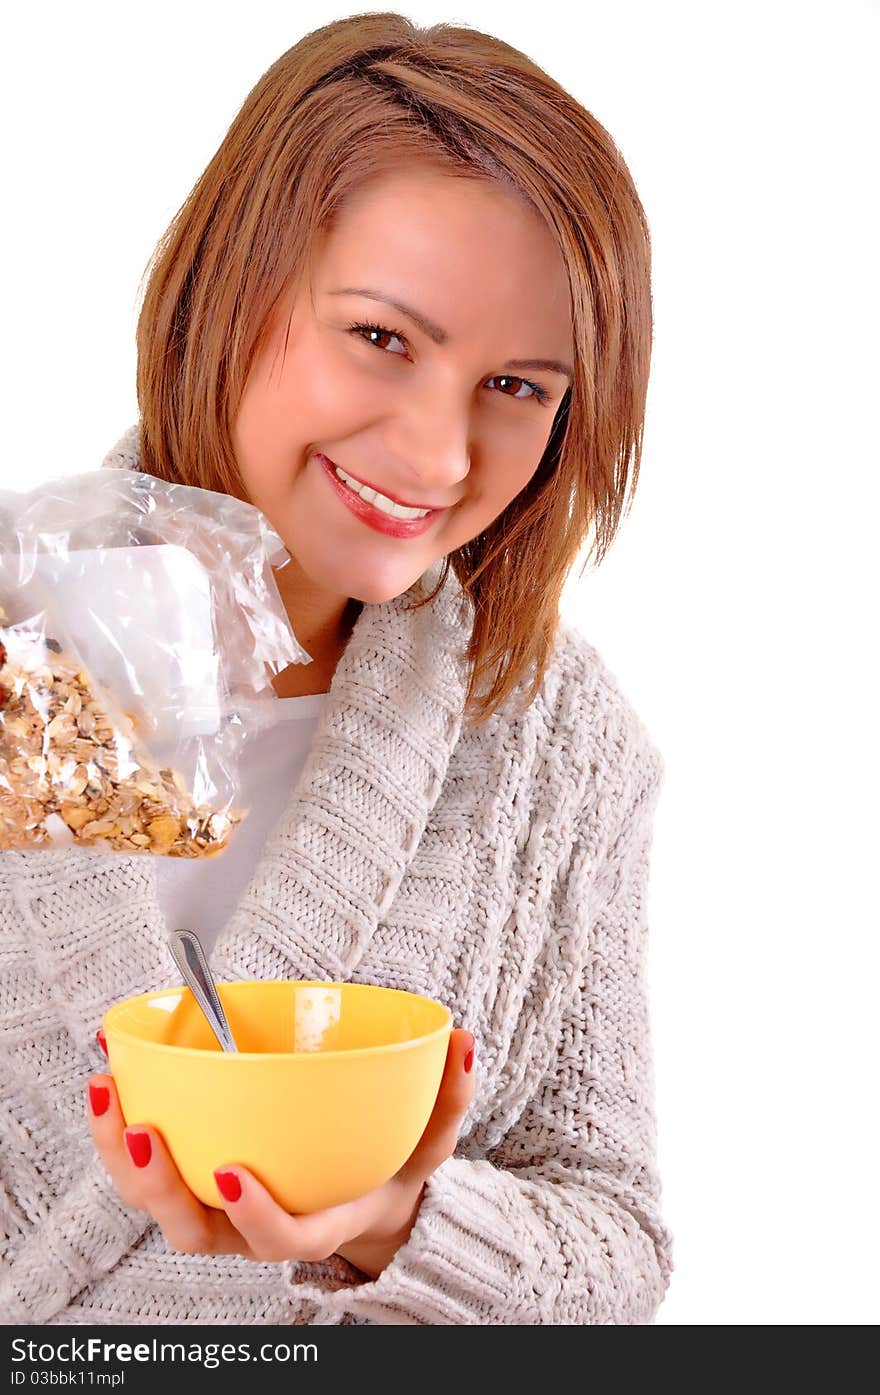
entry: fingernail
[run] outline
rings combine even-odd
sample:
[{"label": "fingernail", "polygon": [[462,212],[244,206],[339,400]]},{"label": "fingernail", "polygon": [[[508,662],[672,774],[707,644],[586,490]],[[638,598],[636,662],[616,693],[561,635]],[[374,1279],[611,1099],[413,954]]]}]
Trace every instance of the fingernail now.
[{"label": "fingernail", "polygon": [[133,1162],[139,1169],[147,1166],[151,1158],[151,1143],[149,1135],[143,1131],[126,1129],[124,1133],[125,1142]]},{"label": "fingernail", "polygon": [[242,1189],[238,1175],[233,1171],[222,1169],[215,1169],[214,1176],[218,1189],[224,1199],[230,1202],[235,1202],[240,1198]]},{"label": "fingernail", "polygon": [[469,1073],[473,1067],[474,1059],[474,1047],[473,1044],[466,1054],[463,1061],[463,1068],[465,1073]]},{"label": "fingernail", "polygon": [[109,1088],[94,1082],[90,1081],[88,1086],[90,1102],[92,1113],[96,1116],[100,1116],[105,1113],[109,1105]]},{"label": "fingernail", "polygon": [[105,1032],[101,1029],[98,1029],[96,1033],[96,1038],[99,1045],[105,1056],[108,1055]]}]

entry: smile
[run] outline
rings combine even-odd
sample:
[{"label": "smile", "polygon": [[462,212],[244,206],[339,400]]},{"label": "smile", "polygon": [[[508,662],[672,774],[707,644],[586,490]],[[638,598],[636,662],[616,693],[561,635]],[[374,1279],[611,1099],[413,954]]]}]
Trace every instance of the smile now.
[{"label": "smile", "polygon": [[337,495],[360,520],[374,529],[387,535],[404,538],[420,536],[445,509],[427,509],[404,505],[359,482],[321,453],[314,456]]}]

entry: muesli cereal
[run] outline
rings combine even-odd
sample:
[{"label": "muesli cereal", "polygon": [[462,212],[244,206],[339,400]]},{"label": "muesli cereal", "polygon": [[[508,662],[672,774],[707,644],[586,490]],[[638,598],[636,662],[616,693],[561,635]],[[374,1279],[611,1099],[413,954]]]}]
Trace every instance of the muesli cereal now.
[{"label": "muesli cereal", "polygon": [[155,768],[139,746],[133,714],[115,711],[87,672],[61,650],[60,643],[35,631],[2,629],[7,617],[0,607],[0,850],[75,845],[103,851],[140,852],[186,858],[209,857],[221,852],[242,815],[234,808],[222,811],[194,804],[181,773],[170,768]]}]

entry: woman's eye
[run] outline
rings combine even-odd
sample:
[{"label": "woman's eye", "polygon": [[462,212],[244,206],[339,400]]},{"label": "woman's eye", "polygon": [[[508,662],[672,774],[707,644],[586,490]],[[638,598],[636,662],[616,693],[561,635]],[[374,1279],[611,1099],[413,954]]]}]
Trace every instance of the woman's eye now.
[{"label": "woman's eye", "polygon": [[488,380],[503,383],[519,383],[521,388],[525,388],[529,391],[522,397],[519,389],[515,393],[502,392],[502,395],[511,397],[515,400],[526,400],[534,398],[542,402],[546,401],[549,395],[546,391],[537,385],[526,380],[508,375],[502,375],[494,379]]},{"label": "woman's eye", "polygon": [[357,323],[350,326],[351,331],[357,334],[367,342],[387,352],[387,346],[377,342],[377,339],[390,338],[396,338],[405,346],[407,340],[398,332],[375,324]]},{"label": "woman's eye", "polygon": [[[397,351],[391,351],[381,341],[385,339],[397,339],[404,347],[404,355],[408,346],[406,338],[401,332],[375,324],[359,322],[349,326],[350,331],[368,343],[384,352],[391,352],[400,357]],[[502,391],[499,394],[520,401],[535,400],[543,404],[549,400],[551,394],[538,385],[527,380],[509,375],[501,375],[494,378],[489,378],[488,382],[510,383],[519,384],[519,388],[513,393]],[[522,393],[524,387],[527,391]]]}]

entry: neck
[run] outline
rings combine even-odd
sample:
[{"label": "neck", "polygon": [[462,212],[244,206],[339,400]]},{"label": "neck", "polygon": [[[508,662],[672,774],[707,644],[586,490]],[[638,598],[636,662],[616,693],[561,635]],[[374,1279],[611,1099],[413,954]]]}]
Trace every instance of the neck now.
[{"label": "neck", "polygon": [[297,639],[311,657],[312,663],[290,665],[273,679],[273,686],[279,698],[328,692],[333,675],[347,644],[362,606],[361,602],[350,598],[337,596],[315,585],[292,557],[284,567],[275,571],[275,579],[287,614]]}]

